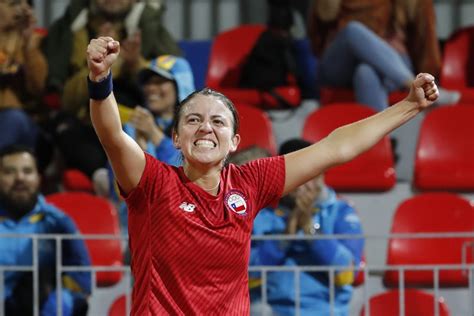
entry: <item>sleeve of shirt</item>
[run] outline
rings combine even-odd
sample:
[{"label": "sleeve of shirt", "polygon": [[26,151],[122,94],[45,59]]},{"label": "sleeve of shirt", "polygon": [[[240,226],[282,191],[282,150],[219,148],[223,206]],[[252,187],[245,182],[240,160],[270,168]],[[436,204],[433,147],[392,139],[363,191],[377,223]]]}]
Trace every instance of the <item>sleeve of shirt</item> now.
[{"label": "sleeve of shirt", "polygon": [[121,196],[124,197],[130,212],[148,209],[148,204],[153,199],[158,197],[168,173],[170,172],[170,167],[147,153],[145,153],[146,163],[142,176],[137,186],[126,195],[119,187]]},{"label": "sleeve of shirt", "polygon": [[267,206],[271,206],[276,207],[283,192],[285,179],[285,165],[283,156],[276,156],[278,157],[273,157],[254,160],[243,166],[245,176],[248,180],[249,188],[253,195],[254,207],[255,210],[259,210]]}]

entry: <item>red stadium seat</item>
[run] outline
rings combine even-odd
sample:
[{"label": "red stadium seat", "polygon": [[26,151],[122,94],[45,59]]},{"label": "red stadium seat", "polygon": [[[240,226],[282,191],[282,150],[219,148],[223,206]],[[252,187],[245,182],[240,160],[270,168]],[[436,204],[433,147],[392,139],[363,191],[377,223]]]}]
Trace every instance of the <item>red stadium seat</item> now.
[{"label": "red stadium seat", "polygon": [[[426,193],[407,199],[399,205],[393,218],[391,232],[392,234],[399,233],[472,233],[474,229],[474,206],[466,199],[453,193]],[[473,263],[474,254],[472,249],[473,238],[463,237],[452,237],[448,238],[420,238],[416,239],[398,238],[389,239],[387,259],[387,265],[433,265],[452,264]],[[468,274],[461,270],[439,270],[439,285],[445,287],[468,286]],[[406,270],[404,276],[405,286],[433,286],[433,270]],[[384,282],[387,286],[397,286],[399,273],[395,271],[385,271]]]},{"label": "red stadium seat", "polygon": [[454,190],[461,191],[465,190],[474,191],[474,106],[456,105],[436,108],[428,113],[422,122],[416,152],[414,172],[414,183],[415,187],[421,190]]},{"label": "red stadium seat", "polygon": [[110,307],[108,312],[108,316],[125,316],[127,315],[126,310],[126,296],[120,296],[114,301]]},{"label": "red stadium seat", "polygon": [[[355,287],[362,285],[365,281],[365,279],[364,270],[355,270],[355,276],[354,281],[352,285]],[[366,260],[365,255],[363,255],[359,264],[359,268],[364,268],[366,265]]]},{"label": "red stadium seat", "polygon": [[[267,93],[263,93],[255,89],[246,89],[238,87],[241,69],[247,57],[261,34],[265,29],[265,25],[242,25],[218,34],[215,38],[212,45],[207,73],[206,80],[206,85],[211,88],[223,93],[234,102],[242,102],[254,106],[272,108],[278,108],[278,102],[274,97]],[[301,93],[296,84],[291,86],[278,87],[276,90],[278,94],[284,98],[290,106],[296,107],[300,105],[301,99]]]},{"label": "red stadium seat", "polygon": [[[396,180],[392,150],[389,138],[387,135],[371,149],[348,163],[330,169],[326,172],[325,179],[327,184],[333,187],[337,190],[352,191],[383,191],[391,189],[395,184]],[[337,127],[365,118],[376,113],[370,107],[355,103],[342,103],[320,108],[308,116],[305,122],[303,130],[303,138],[309,141],[314,142],[321,140]]]},{"label": "red stadium seat", "polygon": [[265,112],[255,107],[246,104],[236,103],[235,105],[239,113],[240,121],[240,129],[239,133],[241,136],[241,141],[238,150],[242,150],[255,145],[267,150],[271,155],[275,155],[277,153],[275,140],[272,129],[272,125],[270,120]]},{"label": "red stadium seat", "polygon": [[[434,301],[435,299],[433,295],[416,289],[406,289],[404,293],[405,310],[403,315],[408,316],[422,316],[435,315],[434,308]],[[369,299],[370,316],[400,316],[400,303],[399,290],[386,292],[375,296]],[[450,316],[447,305],[442,297],[438,297],[439,316]],[[365,305],[361,311],[360,316],[365,316]]]},{"label": "red stadium seat", "polygon": [[448,89],[459,90],[462,94],[460,102],[465,103],[474,104],[474,65],[471,57],[474,52],[474,25],[456,30],[445,42],[443,52],[443,59],[440,77],[440,82],[442,86]]},{"label": "red stadium seat", "polygon": [[[120,235],[119,220],[117,212],[114,206],[107,199],[83,192],[62,192],[49,195],[46,197],[47,201],[53,204],[73,218],[79,230],[83,234],[103,234]],[[91,257],[92,265],[97,266],[122,266],[123,258],[121,243],[120,239],[114,239],[110,240],[104,239],[100,240],[86,239],[86,245]],[[122,272],[96,272],[97,286],[101,287],[114,285],[119,282],[122,276]]]},{"label": "red stadium seat", "polygon": [[[352,89],[344,88],[339,88],[323,86],[324,87],[320,87],[320,102],[322,106],[335,103],[356,102],[354,92]],[[406,97],[407,93],[406,91],[395,91],[389,94],[389,101],[388,101],[390,105],[396,103],[400,101]]]},{"label": "red stadium seat", "polygon": [[76,169],[66,169],[63,173],[62,177],[62,181],[63,187],[65,191],[81,191],[93,193],[94,191],[93,184],[90,178],[85,174],[81,171]]}]

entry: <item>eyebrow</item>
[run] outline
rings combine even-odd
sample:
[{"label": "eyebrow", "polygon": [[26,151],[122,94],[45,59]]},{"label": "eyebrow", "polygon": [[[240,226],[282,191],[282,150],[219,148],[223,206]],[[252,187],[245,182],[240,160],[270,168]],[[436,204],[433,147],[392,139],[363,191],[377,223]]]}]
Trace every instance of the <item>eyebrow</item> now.
[{"label": "eyebrow", "polygon": [[[190,113],[185,115],[185,118],[192,116],[196,116],[200,118],[201,118],[204,116],[198,113]],[[218,118],[225,119],[226,117],[222,115],[218,114],[214,115],[210,115],[212,116],[209,118],[213,119]]]}]

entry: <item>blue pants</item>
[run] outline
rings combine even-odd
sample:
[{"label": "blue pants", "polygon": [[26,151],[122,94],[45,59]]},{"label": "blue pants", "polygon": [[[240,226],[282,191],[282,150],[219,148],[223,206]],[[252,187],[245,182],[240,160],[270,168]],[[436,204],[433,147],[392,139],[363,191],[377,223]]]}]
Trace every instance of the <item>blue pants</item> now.
[{"label": "blue pants", "polygon": [[385,109],[388,105],[388,92],[403,88],[405,84],[414,78],[412,67],[409,57],[400,55],[390,45],[360,22],[350,22],[345,28],[338,33],[333,41],[326,49],[321,58],[320,65],[321,86],[350,87],[354,89],[357,102],[368,105],[378,111]]},{"label": "blue pants", "polygon": [[35,148],[38,132],[38,127],[28,115],[27,113],[20,109],[4,109],[0,111],[0,148],[13,144],[19,144],[28,146],[32,148]]}]

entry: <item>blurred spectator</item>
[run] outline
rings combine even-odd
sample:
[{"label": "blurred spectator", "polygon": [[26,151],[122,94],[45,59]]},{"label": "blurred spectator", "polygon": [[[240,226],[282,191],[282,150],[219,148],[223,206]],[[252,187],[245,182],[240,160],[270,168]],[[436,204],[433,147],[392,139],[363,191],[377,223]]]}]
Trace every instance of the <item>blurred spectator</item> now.
[{"label": "blurred spectator", "polygon": [[[121,117],[124,131],[134,139],[140,145],[142,149],[161,161],[173,165],[180,165],[181,161],[180,151],[176,149],[171,138],[171,127],[177,105],[195,90],[193,74],[189,63],[183,58],[170,55],[163,55],[151,60],[144,69],[139,72],[138,79],[144,95],[144,104],[130,108],[119,104],[119,110]],[[116,203],[121,215],[121,224],[123,231],[127,232],[126,205],[121,199],[115,184],[112,171],[109,167],[109,171],[100,168],[93,176],[96,193],[111,199]]]},{"label": "blurred spectator", "polygon": [[40,98],[44,89],[44,84],[47,74],[47,67],[46,60],[39,48],[42,36],[34,31],[36,24],[36,19],[32,9],[26,0],[0,1],[0,131],[1,135],[0,142],[0,148],[13,144],[20,143],[30,146],[35,146],[38,133],[38,127],[28,114],[38,114],[40,110]]},{"label": "blurred spectator", "polygon": [[267,29],[263,31],[246,60],[242,68],[239,86],[243,88],[250,88],[268,92],[277,100],[281,107],[288,107],[284,97],[280,95],[274,88],[281,86],[296,85],[297,81],[296,53],[293,47],[293,39],[290,30],[294,22],[290,1],[286,0],[268,0],[268,8]]},{"label": "blurred spectator", "polygon": [[[0,151],[0,233],[5,234],[77,234],[78,230],[72,220],[57,208],[47,203],[40,192],[40,177],[38,172],[34,154],[29,148],[16,145],[6,147]],[[55,267],[56,257],[56,247],[55,240],[47,239],[40,239],[38,243],[38,258],[40,315],[56,315],[56,271]],[[33,278],[30,272],[9,271],[4,273],[5,281],[4,289],[5,309],[5,315],[33,315]],[[63,315],[86,315],[88,307],[87,297],[90,293],[91,281],[90,272],[65,272],[62,276],[63,285],[62,296]],[[0,265],[10,265],[31,266],[33,262],[33,244],[31,238],[0,238]],[[83,240],[64,239],[62,243],[62,265],[77,266],[90,265],[90,260]]]},{"label": "blurred spectator", "polygon": [[85,77],[89,74],[84,53],[90,40],[100,36],[110,36],[121,42],[120,61],[114,64],[113,70],[115,95],[119,103],[131,106],[143,103],[143,97],[135,79],[139,70],[146,66],[146,60],[162,54],[180,55],[179,47],[162,24],[162,16],[165,10],[163,5],[153,6],[146,1],[126,0],[73,0],[67,8],[65,14],[50,27],[44,48],[50,65],[49,66],[48,89],[62,94],[62,109],[68,114],[59,116],[56,129],[58,145],[63,156],[67,167],[76,168],[91,176],[96,169],[106,166],[106,157],[90,124],[89,109],[89,99]]},{"label": "blurred spectator", "polygon": [[[299,187],[282,200],[277,210],[265,209],[260,212],[255,219],[253,231],[254,235],[281,234],[301,235],[362,234],[360,221],[353,207],[343,200],[337,197],[333,189],[326,186],[322,175]],[[364,243],[363,239],[316,239],[314,240],[288,241],[278,241],[274,240],[260,241],[252,248],[251,265],[270,265],[303,266],[319,265],[358,266],[361,259]],[[268,305],[261,305],[260,298],[261,289],[257,288],[252,290],[252,314],[256,314],[263,308],[271,308],[273,315],[295,315],[295,295],[294,280],[295,276],[293,272],[269,272],[267,276],[267,291]],[[330,315],[330,293],[329,274],[325,272],[301,272],[300,277],[300,315],[314,315],[316,310],[318,315]],[[349,315],[349,305],[353,289],[354,271],[350,268],[335,271],[334,299],[334,316]],[[310,143],[300,139],[293,139],[281,144],[280,153],[282,155],[307,147]]]},{"label": "blurred spectator", "polygon": [[[313,52],[320,60],[320,85],[332,87],[350,87],[354,89],[357,102],[369,105],[379,112],[388,106],[388,94],[395,90],[408,88],[414,79],[414,73],[426,72],[438,76],[441,65],[441,54],[436,32],[435,14],[432,0],[313,0],[313,5],[310,15],[308,34],[312,44]],[[441,89],[438,104],[455,104],[461,96],[458,92]]]}]

